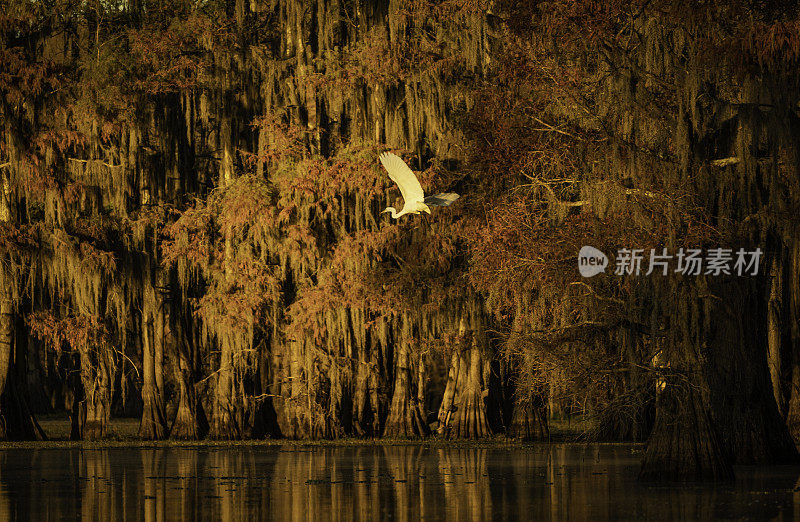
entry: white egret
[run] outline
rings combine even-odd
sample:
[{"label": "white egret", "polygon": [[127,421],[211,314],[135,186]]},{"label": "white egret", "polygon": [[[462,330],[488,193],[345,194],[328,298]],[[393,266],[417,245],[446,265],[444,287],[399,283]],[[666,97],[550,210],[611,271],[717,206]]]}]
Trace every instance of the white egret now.
[{"label": "white egret", "polygon": [[430,213],[430,206],[449,206],[461,196],[454,193],[442,193],[431,196],[425,197],[423,190],[415,174],[400,157],[392,153],[384,152],[379,157],[381,163],[388,173],[390,178],[397,184],[404,200],[404,205],[399,214],[394,207],[387,207],[382,213],[391,212],[391,217],[396,219],[405,214],[418,214],[422,212]]}]

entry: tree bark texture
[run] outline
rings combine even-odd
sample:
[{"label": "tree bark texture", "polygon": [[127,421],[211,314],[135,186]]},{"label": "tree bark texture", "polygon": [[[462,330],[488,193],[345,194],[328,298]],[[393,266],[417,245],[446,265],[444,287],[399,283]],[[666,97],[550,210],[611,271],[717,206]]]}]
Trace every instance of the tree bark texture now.
[{"label": "tree bark texture", "polygon": [[[412,353],[413,328],[409,322],[404,321],[401,328],[401,332],[395,348],[395,374],[394,387],[391,404],[383,434],[385,437],[402,438],[415,438],[422,437],[428,434],[429,430],[421,409],[423,405],[420,401],[419,388],[423,384],[412,362],[415,357]],[[421,363],[416,363],[418,368]]]},{"label": "tree bark texture", "polygon": [[440,435],[450,438],[462,438],[473,439],[486,437],[492,434],[486,412],[486,399],[488,395],[490,360],[480,309],[473,304],[462,316],[460,326],[461,339],[459,345],[453,353],[443,400],[439,412],[439,422],[437,430]]}]

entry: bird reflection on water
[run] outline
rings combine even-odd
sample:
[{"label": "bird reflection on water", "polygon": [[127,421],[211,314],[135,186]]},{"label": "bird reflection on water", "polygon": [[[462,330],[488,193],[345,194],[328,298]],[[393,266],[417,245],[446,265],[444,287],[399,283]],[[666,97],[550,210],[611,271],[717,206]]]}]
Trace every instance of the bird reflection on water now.
[{"label": "bird reflection on water", "polygon": [[797,467],[737,468],[737,483],[724,486],[672,485],[653,486],[636,482],[639,459],[637,447],[626,445],[542,445],[526,447],[474,447],[434,448],[415,445],[355,446],[241,446],[218,446],[84,449],[17,449],[0,451],[0,520],[59,519],[105,520],[137,519],[152,520],[315,520],[550,520],[690,519],[799,517],[800,495],[794,491],[799,471]]}]

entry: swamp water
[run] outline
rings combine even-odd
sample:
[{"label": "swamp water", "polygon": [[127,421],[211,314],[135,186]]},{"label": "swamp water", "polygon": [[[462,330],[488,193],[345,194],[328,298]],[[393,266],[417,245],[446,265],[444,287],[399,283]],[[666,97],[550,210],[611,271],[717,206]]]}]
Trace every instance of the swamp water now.
[{"label": "swamp water", "polygon": [[0,454],[0,520],[282,520],[531,520],[800,519],[800,489],[796,486],[800,471],[799,467],[737,468],[737,482],[720,486],[682,485],[647,485],[636,482],[642,447],[627,445],[545,444],[520,447],[429,447],[417,445],[385,445],[329,446],[271,445],[212,446],[1,449]]}]

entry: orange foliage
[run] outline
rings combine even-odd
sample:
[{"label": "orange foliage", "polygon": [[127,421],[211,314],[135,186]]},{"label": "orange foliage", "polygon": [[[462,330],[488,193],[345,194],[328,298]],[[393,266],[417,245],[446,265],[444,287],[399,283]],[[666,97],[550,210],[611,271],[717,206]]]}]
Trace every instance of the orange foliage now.
[{"label": "orange foliage", "polygon": [[99,317],[82,315],[59,318],[50,312],[41,312],[33,314],[28,314],[27,322],[33,334],[48,345],[52,349],[59,351],[68,350],[78,352],[94,347],[96,348],[110,345],[111,337],[107,328]]},{"label": "orange foliage", "polygon": [[277,241],[283,232],[286,236],[289,249],[301,252],[313,252],[301,227],[291,226],[282,231],[278,226],[278,215],[275,205],[274,189],[264,180],[252,175],[245,175],[234,180],[230,185],[214,190],[206,201],[197,200],[195,206],[183,212],[177,221],[165,228],[165,238],[161,245],[163,265],[170,266],[183,261],[201,274],[208,285],[205,294],[196,302],[197,312],[202,318],[220,328],[242,331],[254,325],[265,326],[269,318],[267,314],[269,306],[278,299],[279,282],[276,276],[273,261],[275,254],[268,249],[272,241]]},{"label": "orange foliage", "polygon": [[178,220],[165,228],[166,239],[161,243],[162,262],[169,267],[183,258],[191,264],[206,266],[211,258],[213,247],[211,238],[212,230],[211,216],[207,206],[201,200],[196,200],[194,206],[184,211]]},{"label": "orange foliage", "polygon": [[5,102],[13,107],[18,107],[27,100],[38,97],[57,88],[62,84],[58,76],[59,69],[52,62],[41,59],[31,62],[20,47],[6,48],[0,49],[0,94]]},{"label": "orange foliage", "polygon": [[152,94],[183,91],[202,87],[212,80],[213,75],[211,69],[213,62],[210,49],[230,45],[231,34],[226,26],[202,14],[194,12],[184,19],[177,18],[166,28],[158,28],[128,29],[127,36],[130,55],[133,62],[130,76],[131,86],[134,90]]},{"label": "orange foliage", "polygon": [[265,131],[269,139],[264,148],[258,155],[244,151],[240,151],[244,158],[246,166],[253,167],[260,163],[279,162],[290,160],[296,160],[303,156],[305,152],[303,137],[308,131],[299,125],[286,122],[287,118],[276,113],[270,113],[253,119],[251,127]]},{"label": "orange foliage", "polygon": [[19,225],[3,221],[0,221],[0,253],[3,255],[18,253],[22,251],[33,251],[39,248],[38,232],[39,228],[38,224],[30,225]]}]

